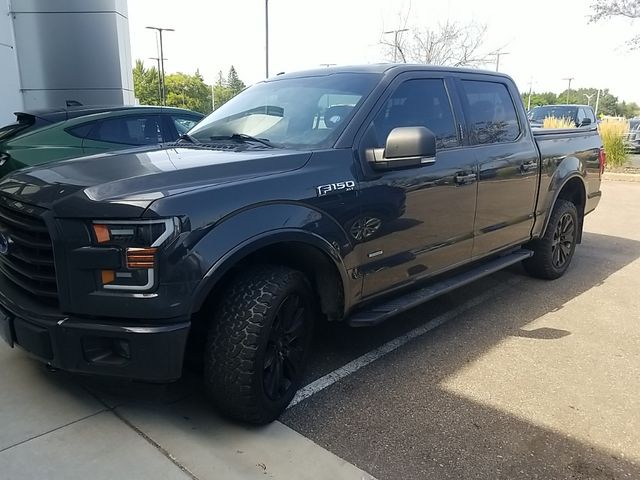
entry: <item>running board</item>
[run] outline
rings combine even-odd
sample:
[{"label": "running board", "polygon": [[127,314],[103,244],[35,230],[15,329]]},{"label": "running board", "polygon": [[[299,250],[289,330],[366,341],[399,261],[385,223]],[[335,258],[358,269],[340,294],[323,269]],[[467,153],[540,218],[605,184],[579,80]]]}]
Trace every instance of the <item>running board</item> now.
[{"label": "running board", "polygon": [[347,319],[347,325],[355,327],[373,326],[389,318],[472,282],[533,256],[532,250],[520,249],[512,253],[490,260],[450,278],[410,292],[382,303],[378,303],[358,311]]}]

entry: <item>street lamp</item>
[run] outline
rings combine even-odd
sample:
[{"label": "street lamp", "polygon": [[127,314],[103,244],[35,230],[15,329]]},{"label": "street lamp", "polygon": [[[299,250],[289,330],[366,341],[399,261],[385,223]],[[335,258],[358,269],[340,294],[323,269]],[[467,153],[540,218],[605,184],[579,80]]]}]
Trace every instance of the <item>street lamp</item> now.
[{"label": "street lamp", "polygon": [[394,36],[394,63],[397,63],[397,53],[399,49],[399,33],[401,33],[410,30],[406,28],[404,29],[399,29],[387,31],[383,32],[383,35],[392,34],[393,32]]},{"label": "street lamp", "polygon": [[597,94],[589,94],[583,93],[583,94],[587,99],[587,105],[590,106],[590,104],[591,98],[595,96]]},{"label": "street lamp", "polygon": [[530,80],[529,85],[528,102],[527,106],[527,110],[528,112],[531,108],[532,91],[533,83],[534,83],[533,76]]},{"label": "street lamp", "polygon": [[145,28],[158,31],[159,37],[159,55],[160,75],[161,83],[160,87],[161,95],[161,104],[165,106],[165,76],[164,67],[163,46],[163,31],[170,31],[172,32],[176,30],[169,28],[164,28],[149,26]]},{"label": "street lamp", "polygon": [[158,76],[158,100],[162,105],[162,92],[160,74],[160,58],[158,57],[149,57],[149,59],[154,60],[157,62],[157,72],[156,72]]},{"label": "street lamp", "polygon": [[566,78],[563,78],[563,80],[567,80],[568,81],[568,85],[566,99],[566,104],[569,104],[569,96],[571,85],[571,83],[574,78],[575,77],[570,77]]},{"label": "street lamp", "polygon": [[510,54],[510,52],[507,52],[497,51],[493,54],[496,56],[496,72],[498,72],[499,71],[500,59],[501,56]]}]

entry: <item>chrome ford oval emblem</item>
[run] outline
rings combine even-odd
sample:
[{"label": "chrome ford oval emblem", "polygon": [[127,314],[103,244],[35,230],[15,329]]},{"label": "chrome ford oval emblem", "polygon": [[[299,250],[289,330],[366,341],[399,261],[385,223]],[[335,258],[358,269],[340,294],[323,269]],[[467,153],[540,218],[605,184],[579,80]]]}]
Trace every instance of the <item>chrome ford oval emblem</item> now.
[{"label": "chrome ford oval emblem", "polygon": [[0,233],[0,255],[4,255],[8,254],[9,251],[10,239],[5,233],[1,232]]}]

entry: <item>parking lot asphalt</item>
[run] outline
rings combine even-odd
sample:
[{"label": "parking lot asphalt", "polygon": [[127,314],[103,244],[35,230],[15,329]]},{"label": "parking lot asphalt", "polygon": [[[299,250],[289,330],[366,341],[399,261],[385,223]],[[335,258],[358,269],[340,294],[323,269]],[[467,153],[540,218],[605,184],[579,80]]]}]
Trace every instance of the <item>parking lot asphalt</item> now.
[{"label": "parking lot asphalt", "polygon": [[331,324],[317,331],[314,352],[305,384],[330,377],[346,365],[353,365],[335,381],[289,409],[278,422],[264,428],[248,428],[221,420],[205,403],[196,374],[169,386],[124,383],[72,377],[61,372],[51,373],[19,351],[0,345],[0,477],[10,479],[53,478],[226,478],[369,478],[369,473],[378,479],[471,478],[609,479],[640,478],[640,300],[640,183],[606,182],[600,208],[586,219],[584,239],[566,276],[553,282],[530,279],[519,266],[499,273],[408,312],[378,327],[359,330]]},{"label": "parking lot asphalt", "polygon": [[[640,184],[610,182],[604,185],[601,207],[586,219],[584,239],[566,276],[553,282],[530,279],[519,266],[418,308],[392,321],[400,324],[427,322],[445,309],[466,303],[472,297],[500,285],[495,296],[346,378],[288,411],[282,422],[378,478],[562,478],[591,479],[640,478],[640,323],[640,260]],[[345,331],[335,335],[343,346],[360,342],[359,331]],[[335,355],[335,341],[322,346]],[[378,328],[366,333],[367,338],[376,338]],[[395,328],[388,323],[378,330]]]}]

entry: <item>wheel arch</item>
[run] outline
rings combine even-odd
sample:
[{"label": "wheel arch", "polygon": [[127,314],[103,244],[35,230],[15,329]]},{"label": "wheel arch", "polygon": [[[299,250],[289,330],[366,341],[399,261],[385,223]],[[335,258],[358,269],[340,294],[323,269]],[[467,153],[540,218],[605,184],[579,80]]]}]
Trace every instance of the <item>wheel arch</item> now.
[{"label": "wheel arch", "polygon": [[314,233],[296,229],[280,229],[261,234],[242,243],[219,259],[208,271],[194,295],[192,306],[192,315],[200,310],[209,302],[213,301],[238,269],[251,264],[274,264],[287,266],[301,271],[306,275],[318,297],[322,312],[331,320],[338,320],[342,318],[346,309],[345,302],[348,284],[347,270],[335,248],[326,240]]},{"label": "wheel arch", "polygon": [[543,237],[549,225],[552,212],[559,198],[560,199],[567,200],[575,205],[578,212],[578,218],[579,226],[577,235],[577,243],[581,243],[584,214],[586,203],[586,187],[584,179],[578,172],[565,178],[556,190],[552,201],[547,209],[544,224],[541,233]]}]

